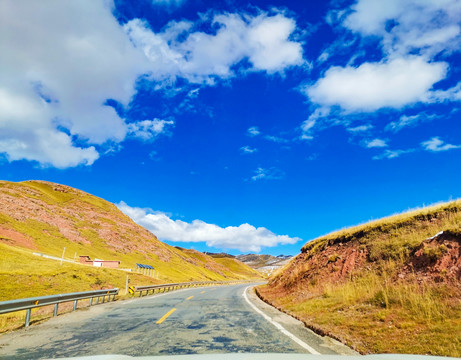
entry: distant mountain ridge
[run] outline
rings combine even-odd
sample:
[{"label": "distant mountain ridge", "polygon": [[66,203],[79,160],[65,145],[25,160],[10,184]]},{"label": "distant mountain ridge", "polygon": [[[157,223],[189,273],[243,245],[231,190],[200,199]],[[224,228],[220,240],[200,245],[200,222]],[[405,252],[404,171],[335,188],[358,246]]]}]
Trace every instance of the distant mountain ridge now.
[{"label": "distant mountain ridge", "polygon": [[243,263],[265,275],[269,275],[286,265],[293,257],[289,255],[279,255],[277,256],[261,254],[252,254],[232,255],[225,253],[214,253],[206,252],[206,254],[214,258],[223,258],[227,257],[234,258]]},{"label": "distant mountain ridge", "polygon": [[246,255],[241,255],[235,256],[238,260],[266,275],[270,275],[287,265],[292,258],[292,256],[286,255],[280,255],[276,256],[270,255],[248,254]]}]

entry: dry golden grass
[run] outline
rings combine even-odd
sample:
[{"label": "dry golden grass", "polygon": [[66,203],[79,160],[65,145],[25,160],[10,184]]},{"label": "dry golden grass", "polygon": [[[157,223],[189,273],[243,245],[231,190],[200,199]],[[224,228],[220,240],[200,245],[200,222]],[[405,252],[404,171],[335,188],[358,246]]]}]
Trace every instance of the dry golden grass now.
[{"label": "dry golden grass", "polygon": [[[378,237],[387,236],[382,245],[385,248],[387,244],[391,256],[397,255],[392,252],[395,247],[399,253],[402,247],[407,248],[418,245],[426,238],[436,234],[433,232],[440,228],[454,232],[461,232],[461,200],[456,200],[451,202],[438,204],[372,221],[367,223],[336,231],[306,243],[302,248],[302,252],[309,252],[314,253],[321,250],[329,244],[358,240],[363,244],[367,243],[366,239],[371,239],[375,244]],[[381,252],[377,248],[376,252]]]},{"label": "dry golden grass", "polygon": [[[426,354],[461,357],[461,289],[459,280],[444,281],[442,277],[438,282],[420,273],[412,273],[408,264],[423,241],[441,231],[450,231],[455,237],[461,235],[461,200],[396,215],[332,233],[309,242],[302,248],[303,254],[271,278],[269,285],[258,288],[260,295],[269,302],[301,319],[310,327],[333,335],[363,353],[403,353]],[[351,247],[366,255],[365,263],[343,277],[333,277],[341,270],[336,268],[336,261],[344,255],[340,252]],[[423,255],[435,261],[449,250],[442,245],[436,248],[423,248]],[[322,259],[323,265],[319,265],[318,259]]]}]

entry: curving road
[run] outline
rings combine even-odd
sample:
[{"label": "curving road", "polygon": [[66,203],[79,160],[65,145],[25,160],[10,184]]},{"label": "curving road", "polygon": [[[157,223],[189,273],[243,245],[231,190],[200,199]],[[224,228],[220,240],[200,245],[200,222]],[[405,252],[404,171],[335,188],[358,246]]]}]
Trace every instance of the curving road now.
[{"label": "curving road", "polygon": [[355,354],[352,350],[331,339],[318,336],[306,328],[298,321],[278,311],[259,300],[251,290],[245,291],[249,284],[240,285],[186,289],[169,293],[123,301],[107,303],[57,317],[41,324],[0,336],[0,356],[5,358],[24,359],[83,356],[105,354],[121,354],[135,356],[176,354],[227,353],[247,352],[256,353],[294,353]]}]

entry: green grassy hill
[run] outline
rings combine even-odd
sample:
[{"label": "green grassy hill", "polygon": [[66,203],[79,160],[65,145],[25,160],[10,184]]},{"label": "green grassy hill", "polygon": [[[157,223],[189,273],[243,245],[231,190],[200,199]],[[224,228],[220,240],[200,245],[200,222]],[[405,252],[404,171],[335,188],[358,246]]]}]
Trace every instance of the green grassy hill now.
[{"label": "green grassy hill", "polygon": [[[33,255],[34,252],[61,257],[65,246],[65,258],[72,261],[80,255],[107,260],[120,260],[120,269],[134,269],[138,263],[154,266],[159,280],[144,276],[139,281],[153,283],[158,283],[199,280],[227,280],[257,278],[258,273],[242,263],[237,262],[231,266],[227,266],[200,252],[172,247],[159,241],[153,234],[136,224],[114,205],[100,198],[70,187],[42,181],[29,181],[18,183],[0,181],[0,243],[1,249],[0,278],[0,300],[4,300],[27,296],[36,296],[65,291],[72,288],[73,283],[85,289],[119,285],[119,283],[108,276],[105,280],[92,281],[101,274],[108,271],[116,278],[125,278],[124,271],[101,269],[86,265],[66,263],[60,267],[58,261],[41,258]],[[26,289],[11,290],[11,284],[27,284]],[[76,277],[69,276],[69,272],[77,272]]]},{"label": "green grassy hill", "polygon": [[260,296],[272,304],[304,321],[307,326],[321,333],[331,335],[365,353],[408,353],[461,356],[461,201],[459,200],[393,216],[332,233],[304,244],[301,253],[270,279],[269,284],[258,289]]}]

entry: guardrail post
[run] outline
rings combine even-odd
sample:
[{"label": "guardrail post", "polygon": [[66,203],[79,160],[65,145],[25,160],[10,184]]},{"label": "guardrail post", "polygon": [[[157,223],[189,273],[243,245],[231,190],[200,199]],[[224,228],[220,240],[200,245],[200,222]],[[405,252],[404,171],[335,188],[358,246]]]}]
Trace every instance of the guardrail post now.
[{"label": "guardrail post", "polygon": [[28,327],[30,323],[31,309],[27,309],[26,313],[25,326],[26,327]]},{"label": "guardrail post", "polygon": [[74,300],[73,309],[74,312],[77,308],[77,301],[79,300]]},{"label": "guardrail post", "polygon": [[57,316],[58,314],[58,303],[56,303],[54,307],[54,311],[53,316]]},{"label": "guardrail post", "polygon": [[100,297],[98,295],[96,302],[96,304],[99,304],[99,299]]},{"label": "guardrail post", "polygon": [[90,298],[89,306],[92,306],[93,302],[93,298]]}]

